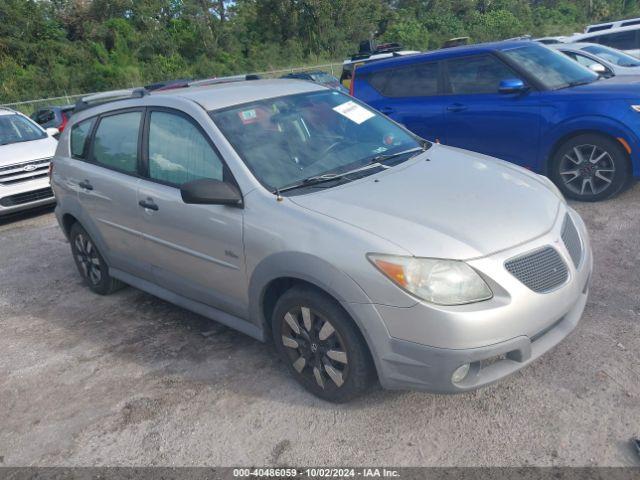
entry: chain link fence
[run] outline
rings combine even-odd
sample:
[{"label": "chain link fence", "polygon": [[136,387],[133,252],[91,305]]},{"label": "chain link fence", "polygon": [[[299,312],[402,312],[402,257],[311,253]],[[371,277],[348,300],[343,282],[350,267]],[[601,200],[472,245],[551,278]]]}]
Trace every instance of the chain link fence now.
[{"label": "chain link fence", "polygon": [[[41,108],[52,106],[71,104],[75,104],[80,98],[100,92],[89,92],[85,93],[38,99],[2,104],[0,106],[14,109],[20,111],[25,114],[30,115]],[[262,72],[254,72],[253,74],[266,78],[276,78],[289,73],[293,73],[309,71],[323,71],[337,77],[341,75],[342,63],[329,63],[319,65],[287,68]]]}]

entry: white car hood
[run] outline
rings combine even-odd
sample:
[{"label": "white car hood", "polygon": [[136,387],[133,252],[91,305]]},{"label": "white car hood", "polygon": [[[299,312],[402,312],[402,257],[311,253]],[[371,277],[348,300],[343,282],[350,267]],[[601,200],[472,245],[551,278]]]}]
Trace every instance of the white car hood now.
[{"label": "white car hood", "polygon": [[393,242],[415,256],[462,259],[482,257],[517,245],[535,238],[547,232],[553,225],[563,200],[537,175],[514,165],[479,154],[434,144],[429,150],[415,158],[387,170],[341,186],[320,190],[315,193],[289,197],[293,202],[300,206],[350,224]]},{"label": "white car hood", "polygon": [[10,165],[12,164],[53,157],[58,143],[53,137],[47,137],[37,140],[14,143],[6,145],[0,145],[0,166]]}]

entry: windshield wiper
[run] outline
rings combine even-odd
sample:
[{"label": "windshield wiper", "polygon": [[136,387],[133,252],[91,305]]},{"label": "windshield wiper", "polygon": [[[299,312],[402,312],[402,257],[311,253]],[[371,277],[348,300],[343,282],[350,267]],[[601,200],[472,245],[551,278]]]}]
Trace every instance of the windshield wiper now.
[{"label": "windshield wiper", "polygon": [[381,163],[393,158],[415,152],[423,152],[431,145],[426,142],[421,147],[417,147],[391,154],[383,154],[377,155],[371,158],[366,165],[345,172],[333,173],[328,172],[323,174],[306,178],[298,182],[278,188],[272,193],[276,194],[296,189],[333,181],[338,180],[353,174],[379,167],[385,169],[392,168]]},{"label": "windshield wiper", "polygon": [[565,88],[569,88],[574,87],[585,85],[593,83],[593,81],[589,80],[578,80],[574,81],[567,83]]},{"label": "windshield wiper", "polygon": [[424,152],[426,149],[426,144],[421,147],[417,147],[391,154],[382,154],[372,157],[369,163],[377,163],[382,162],[407,154],[415,152]]},{"label": "windshield wiper", "polygon": [[311,186],[332,181],[339,180],[350,175],[376,168],[381,168],[385,169],[392,168],[377,162],[371,162],[365,166],[339,173],[327,173],[320,175],[308,177],[298,182],[278,188],[272,193],[276,194],[292,190]]}]

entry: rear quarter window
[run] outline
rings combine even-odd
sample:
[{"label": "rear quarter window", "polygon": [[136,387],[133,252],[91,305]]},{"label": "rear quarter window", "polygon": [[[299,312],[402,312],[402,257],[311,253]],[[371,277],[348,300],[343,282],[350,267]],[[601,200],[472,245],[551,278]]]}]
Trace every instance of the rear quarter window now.
[{"label": "rear quarter window", "polygon": [[82,159],[86,158],[87,139],[92,129],[95,122],[95,118],[91,118],[74,125],[71,131],[70,140],[70,144],[71,156],[75,158]]}]

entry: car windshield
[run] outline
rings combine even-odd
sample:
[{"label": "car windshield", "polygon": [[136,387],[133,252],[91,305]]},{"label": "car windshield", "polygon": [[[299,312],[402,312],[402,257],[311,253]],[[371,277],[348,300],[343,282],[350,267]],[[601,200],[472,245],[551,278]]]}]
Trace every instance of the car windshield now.
[{"label": "car windshield", "polygon": [[599,79],[598,75],[570,59],[560,52],[554,51],[540,45],[528,45],[504,51],[502,53],[530,75],[536,78],[547,89],[552,90],[591,83]]},{"label": "car windshield", "polygon": [[46,133],[35,125],[33,122],[20,115],[14,114],[10,114],[8,115],[0,115],[0,145],[4,145],[41,139],[46,137]]},{"label": "car windshield", "polygon": [[582,49],[614,64],[618,66],[629,67],[636,67],[640,66],[640,61],[633,57],[620,51],[601,45],[592,45],[582,48]]},{"label": "car windshield", "polygon": [[391,121],[350,97],[336,91],[320,91],[286,96],[262,100],[211,112],[212,118],[260,182],[272,191],[319,175],[344,172],[370,163],[377,157],[391,155],[424,146],[421,140]]}]

